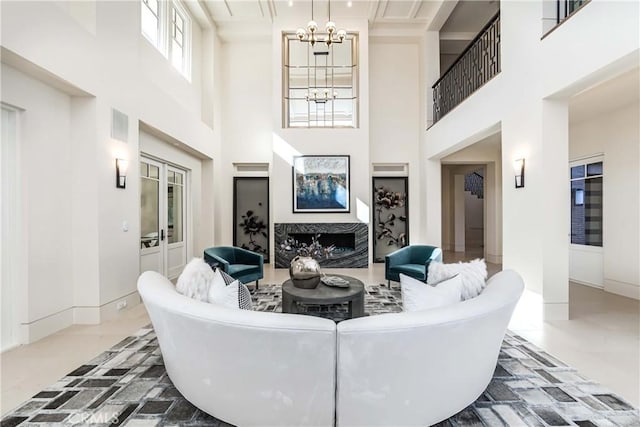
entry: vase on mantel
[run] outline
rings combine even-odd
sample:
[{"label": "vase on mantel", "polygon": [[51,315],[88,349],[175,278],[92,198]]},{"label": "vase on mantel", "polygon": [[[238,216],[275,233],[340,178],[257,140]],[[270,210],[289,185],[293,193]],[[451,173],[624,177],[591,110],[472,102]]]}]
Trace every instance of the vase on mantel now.
[{"label": "vase on mantel", "polygon": [[316,288],[319,283],[320,283],[321,277],[320,265],[314,258],[301,256],[296,256],[291,262],[289,270],[290,276],[294,286],[305,289],[311,289]]}]

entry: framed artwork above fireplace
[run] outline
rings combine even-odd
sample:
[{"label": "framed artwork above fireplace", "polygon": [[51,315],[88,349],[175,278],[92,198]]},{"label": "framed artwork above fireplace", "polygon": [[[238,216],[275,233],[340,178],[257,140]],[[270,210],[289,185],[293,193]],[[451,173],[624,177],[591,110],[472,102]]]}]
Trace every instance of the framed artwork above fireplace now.
[{"label": "framed artwork above fireplace", "polygon": [[294,157],[292,170],[293,174],[293,213],[350,213],[350,155],[308,155]]}]

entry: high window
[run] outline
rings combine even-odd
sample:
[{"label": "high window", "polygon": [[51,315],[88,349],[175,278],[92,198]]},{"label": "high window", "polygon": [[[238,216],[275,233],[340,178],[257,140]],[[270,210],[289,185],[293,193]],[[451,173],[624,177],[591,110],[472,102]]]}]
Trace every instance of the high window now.
[{"label": "high window", "polygon": [[543,12],[543,35],[545,35],[574,14],[591,0],[546,0],[542,2]]},{"label": "high window", "polygon": [[141,27],[142,33],[153,45],[157,47],[160,39],[159,32],[160,34],[160,28],[159,5],[157,0],[142,0],[141,5]]},{"label": "high window", "polygon": [[598,246],[603,246],[603,162],[592,160],[590,163],[580,162],[573,162],[570,167],[571,203],[571,244]]},{"label": "high window", "polygon": [[141,32],[148,41],[155,47],[171,62],[174,67],[190,81],[191,63],[190,59],[191,37],[191,18],[181,3],[176,0],[167,1],[161,0],[141,0]]},{"label": "high window", "polygon": [[357,112],[358,100],[357,85],[358,77],[357,54],[357,35],[348,33],[343,43],[334,43],[328,48],[322,41],[313,46],[309,43],[301,43],[294,34],[283,34],[283,126],[295,128],[321,127],[325,128],[340,127],[357,127]]}]

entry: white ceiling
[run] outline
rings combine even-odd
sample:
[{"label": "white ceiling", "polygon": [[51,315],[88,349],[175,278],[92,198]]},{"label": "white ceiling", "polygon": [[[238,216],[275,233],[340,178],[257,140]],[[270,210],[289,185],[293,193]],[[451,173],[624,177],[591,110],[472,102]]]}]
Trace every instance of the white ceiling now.
[{"label": "white ceiling", "polygon": [[[311,18],[311,0],[203,0],[204,5],[209,11],[214,21],[219,24],[233,22],[271,22],[283,18],[295,18],[305,23]],[[365,18],[375,22],[391,21],[396,22],[427,22],[442,1],[438,0],[427,1],[423,0],[333,0],[331,4],[331,14],[333,19],[344,18]],[[328,0],[314,0],[314,16],[318,22],[325,20],[328,16]]]},{"label": "white ceiling", "polygon": [[459,55],[466,47],[470,42],[499,10],[499,1],[495,0],[459,0],[441,29],[440,36],[440,53],[447,55]]},{"label": "white ceiling", "polygon": [[[499,8],[499,0],[331,0],[331,17],[341,29],[341,20],[369,20],[369,37],[384,36],[412,37],[423,35],[425,30],[441,31],[441,53],[446,54],[459,54],[496,12]],[[261,38],[268,37],[274,22],[294,23],[291,30],[304,26],[311,18],[312,0],[185,0],[195,17],[203,24],[210,22],[215,24],[223,40]],[[329,0],[313,0],[314,18],[321,27],[328,19]]]},{"label": "white ceiling", "polygon": [[[295,22],[295,27],[304,27],[311,18],[311,0],[185,0],[199,21],[210,20],[216,25],[223,40],[238,37],[250,38],[256,35],[265,35],[269,33],[273,23],[278,21],[288,23]],[[340,20],[366,19],[369,23],[370,36],[376,36],[376,31],[386,34],[392,33],[398,36],[414,36],[428,29],[439,30],[459,0],[331,0],[331,17],[341,29]],[[328,18],[329,0],[313,0],[314,19],[323,27]]]},{"label": "white ceiling", "polygon": [[477,34],[484,26],[499,10],[499,1],[495,0],[459,0],[449,17],[442,27],[440,32],[447,33],[470,33]]},{"label": "white ceiling", "polygon": [[615,78],[581,92],[572,98],[569,104],[569,119],[571,123],[579,122],[600,116],[605,113],[609,112],[640,101],[640,68],[636,68]]}]

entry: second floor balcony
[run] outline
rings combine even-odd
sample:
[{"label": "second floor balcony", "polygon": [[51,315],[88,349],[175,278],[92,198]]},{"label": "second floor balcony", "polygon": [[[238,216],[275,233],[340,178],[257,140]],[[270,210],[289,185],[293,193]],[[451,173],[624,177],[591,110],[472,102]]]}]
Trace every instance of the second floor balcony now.
[{"label": "second floor balcony", "polygon": [[433,124],[439,120],[474,92],[494,77],[501,71],[500,52],[500,15],[498,11],[490,20],[459,56],[440,77],[433,86]]}]

